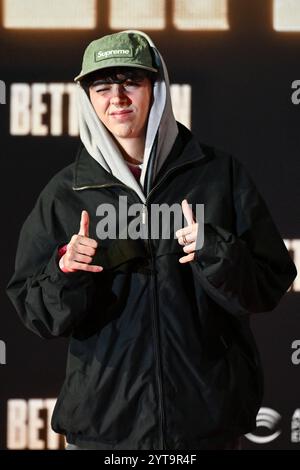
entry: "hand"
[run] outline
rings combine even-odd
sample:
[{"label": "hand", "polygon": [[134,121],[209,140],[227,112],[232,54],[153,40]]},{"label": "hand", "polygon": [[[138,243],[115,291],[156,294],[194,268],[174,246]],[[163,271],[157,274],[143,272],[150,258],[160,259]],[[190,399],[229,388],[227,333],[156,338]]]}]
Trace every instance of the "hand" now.
[{"label": "hand", "polygon": [[98,243],[93,239],[89,238],[89,215],[87,211],[82,211],[81,215],[80,228],[78,234],[73,235],[67,247],[67,251],[62,257],[59,262],[60,269],[65,272],[75,272],[79,270],[91,272],[99,272],[103,270],[102,266],[91,265]]},{"label": "hand", "polygon": [[198,231],[198,223],[195,222],[192,211],[188,204],[186,199],[182,201],[182,209],[183,213],[188,225],[182,229],[176,231],[176,236],[178,239],[178,243],[183,246],[183,250],[187,255],[180,258],[178,262],[183,263],[189,262],[194,260],[195,255],[196,243]]}]

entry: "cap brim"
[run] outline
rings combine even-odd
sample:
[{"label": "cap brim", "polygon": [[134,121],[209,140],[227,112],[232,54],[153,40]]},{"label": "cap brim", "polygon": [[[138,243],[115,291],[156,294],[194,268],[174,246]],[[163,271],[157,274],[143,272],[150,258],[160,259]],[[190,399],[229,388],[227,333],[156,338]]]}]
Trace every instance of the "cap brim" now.
[{"label": "cap brim", "polygon": [[74,79],[75,82],[80,81],[80,80],[97,71],[103,70],[109,68],[117,68],[121,67],[132,68],[138,68],[158,73],[158,69],[152,68],[154,67],[149,67],[136,64],[132,65],[128,64],[120,64],[113,66],[101,67],[97,67],[94,69],[86,73],[81,73],[77,76]]}]

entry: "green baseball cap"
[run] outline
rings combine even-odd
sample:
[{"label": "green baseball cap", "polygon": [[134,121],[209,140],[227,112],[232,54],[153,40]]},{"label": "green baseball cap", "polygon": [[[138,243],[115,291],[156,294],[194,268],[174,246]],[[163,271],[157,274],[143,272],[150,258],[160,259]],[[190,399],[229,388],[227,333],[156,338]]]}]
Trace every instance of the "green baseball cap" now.
[{"label": "green baseball cap", "polygon": [[122,32],[105,36],[91,42],[87,47],[84,53],[81,73],[75,77],[74,81],[79,81],[91,73],[103,69],[113,67],[132,67],[144,69],[155,72],[159,71],[154,67],[149,43],[143,36],[136,33],[126,32]]}]

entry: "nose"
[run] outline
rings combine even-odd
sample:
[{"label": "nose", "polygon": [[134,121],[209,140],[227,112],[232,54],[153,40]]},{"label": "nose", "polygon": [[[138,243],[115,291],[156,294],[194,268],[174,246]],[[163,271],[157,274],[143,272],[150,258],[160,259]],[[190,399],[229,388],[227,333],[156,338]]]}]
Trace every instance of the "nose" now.
[{"label": "nose", "polygon": [[128,98],[124,89],[122,85],[120,84],[113,84],[112,89],[111,104],[118,105],[122,105],[127,103],[128,102]]}]

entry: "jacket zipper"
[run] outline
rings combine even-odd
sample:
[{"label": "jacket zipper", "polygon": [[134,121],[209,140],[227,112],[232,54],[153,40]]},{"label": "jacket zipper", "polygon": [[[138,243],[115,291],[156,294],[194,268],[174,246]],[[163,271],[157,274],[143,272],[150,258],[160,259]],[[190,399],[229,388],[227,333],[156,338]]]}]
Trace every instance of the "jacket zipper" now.
[{"label": "jacket zipper", "polygon": [[[158,400],[159,404],[160,430],[160,447],[165,451],[167,448],[165,440],[165,412],[162,375],[162,368],[160,356],[160,341],[158,323],[158,314],[157,295],[156,282],[157,284],[155,261],[152,250],[151,241],[149,237],[147,239],[152,268],[152,286],[154,302],[153,316],[154,347],[154,351],[157,370]],[[85,186],[73,189],[78,191],[80,190],[96,188],[113,187],[117,186],[126,188],[138,198],[139,202],[143,204],[142,215],[142,224],[146,224],[147,214],[147,203],[151,195],[165,180],[172,172],[179,168],[195,162],[193,161],[189,161],[182,165],[173,168],[166,173],[162,179],[149,193],[144,203],[133,189],[122,183],[113,183],[109,184]],[[148,233],[151,232],[151,227],[149,227],[149,217],[148,219]]]},{"label": "jacket zipper", "polygon": [[[160,435],[159,444],[159,448],[166,451],[165,438],[165,415],[164,411],[165,409],[164,402],[162,364],[161,366],[160,341],[160,336],[158,322],[158,312],[157,287],[157,281],[155,259],[153,255],[152,247],[151,243],[151,239],[148,237],[147,239],[151,261],[152,266],[151,275],[153,298],[153,306],[152,310],[153,312],[152,319],[153,329],[154,347],[154,351],[157,375],[158,398],[159,412]],[[148,222],[148,229],[151,234],[151,227],[149,227],[149,219]]]}]

